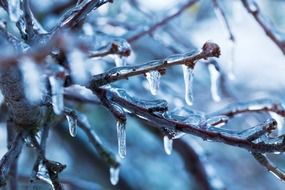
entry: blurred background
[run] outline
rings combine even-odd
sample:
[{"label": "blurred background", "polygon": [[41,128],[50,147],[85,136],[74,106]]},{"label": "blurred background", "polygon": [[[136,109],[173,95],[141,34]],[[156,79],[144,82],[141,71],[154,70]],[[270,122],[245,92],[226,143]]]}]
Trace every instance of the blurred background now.
[{"label": "blurred background", "polygon": [[[145,99],[164,99],[168,101],[170,111],[175,111],[186,107],[194,112],[212,113],[233,102],[266,98],[270,98],[284,101],[285,89],[285,57],[275,44],[268,38],[262,29],[245,9],[239,0],[217,0],[224,11],[236,41],[231,41],[227,30],[220,18],[216,13],[211,0],[200,0],[170,21],[159,27],[154,31],[130,43],[132,50],[131,55],[123,60],[127,65],[141,64],[147,61],[165,58],[172,54],[190,52],[194,49],[200,49],[205,42],[210,40],[220,45],[221,49],[221,57],[216,60],[224,72],[228,74],[227,83],[231,88],[232,95],[227,95],[219,90],[221,101],[214,101],[211,95],[211,74],[208,69],[206,61],[197,62],[194,72],[193,90],[194,94],[194,103],[191,107],[186,104],[184,98],[184,86],[182,69],[178,66],[170,67],[161,78],[160,87],[156,98],[150,93],[147,81],[144,76],[138,76],[111,84],[115,87],[125,88],[134,97]],[[220,143],[208,142],[191,135],[186,135],[179,139],[179,144],[175,139],[173,153],[169,156],[164,152],[162,136],[153,131],[152,127],[129,115],[127,122],[127,157],[121,161],[120,176],[120,183],[116,186],[112,186],[109,179],[109,169],[97,156],[95,151],[88,141],[87,137],[80,131],[74,139],[69,135],[66,121],[53,128],[48,139],[47,158],[63,163],[68,166],[61,175],[61,179],[66,182],[66,189],[73,189],[68,183],[78,183],[85,189],[107,189],[190,190],[202,189],[195,176],[198,172],[190,166],[197,166],[196,162],[188,153],[187,147],[196,152],[210,179],[217,189],[240,190],[247,189],[266,190],[270,189],[279,190],[284,189],[284,183],[277,179],[262,166],[257,163],[248,151]],[[134,35],[157,23],[178,10],[189,1],[159,0],[154,1],[146,0],[114,0],[114,3],[104,5],[90,15],[79,33],[90,42],[90,45],[99,46],[107,42],[109,36],[128,39]],[[76,109],[87,115],[95,131],[105,146],[109,148],[116,154],[117,146],[116,121],[110,113],[100,105],[82,104],[71,101],[66,101],[66,105]],[[41,23],[47,30],[52,28],[64,12],[76,4],[74,0],[31,0],[32,10]],[[281,0],[257,0],[261,12],[277,28],[285,33],[285,2]],[[21,155],[19,164],[21,189],[27,189],[26,182],[32,171],[33,162],[30,160],[35,160],[34,151],[26,146]],[[224,127],[239,131],[254,125],[266,119],[259,120],[253,115],[247,114],[236,117]],[[110,56],[99,59],[92,59],[89,64],[93,74],[101,73],[119,64],[118,57]],[[0,130],[0,156],[6,152],[6,131],[4,122]],[[285,168],[284,155],[268,155],[281,168]],[[281,131],[283,131],[283,118],[276,118]],[[34,189],[49,189],[45,185],[38,183]],[[4,20],[8,17],[4,11],[0,9],[0,18]]]}]

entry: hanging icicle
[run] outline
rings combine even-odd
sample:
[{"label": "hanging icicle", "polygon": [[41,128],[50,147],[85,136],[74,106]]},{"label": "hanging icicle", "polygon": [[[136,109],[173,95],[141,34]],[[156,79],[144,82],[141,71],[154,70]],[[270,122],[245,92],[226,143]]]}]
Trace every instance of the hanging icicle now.
[{"label": "hanging icicle", "polygon": [[193,79],[194,75],[193,73],[193,69],[185,65],[182,65],[184,79],[185,89],[185,100],[187,104],[191,106],[193,103]]},{"label": "hanging icicle", "polygon": [[166,154],[169,155],[171,155],[173,147],[173,139],[168,137],[166,134],[163,138],[164,149]]},{"label": "hanging icicle", "polygon": [[147,72],[146,75],[147,80],[149,84],[149,88],[152,95],[156,95],[159,88],[161,75],[159,71],[149,71],[151,72]]},{"label": "hanging icicle", "polygon": [[117,121],[117,131],[118,147],[118,153],[120,157],[121,158],[125,158],[126,154],[126,124],[125,122]]},{"label": "hanging icicle", "polygon": [[118,167],[114,168],[116,167],[111,167],[110,170],[110,181],[112,185],[116,185],[117,184],[119,180],[119,176],[120,168]]},{"label": "hanging icicle", "polygon": [[222,99],[221,98],[219,94],[219,88],[218,84],[220,76],[220,73],[219,72],[213,64],[209,64],[208,67],[209,72],[210,76],[211,84],[211,95],[214,101],[218,102]]}]

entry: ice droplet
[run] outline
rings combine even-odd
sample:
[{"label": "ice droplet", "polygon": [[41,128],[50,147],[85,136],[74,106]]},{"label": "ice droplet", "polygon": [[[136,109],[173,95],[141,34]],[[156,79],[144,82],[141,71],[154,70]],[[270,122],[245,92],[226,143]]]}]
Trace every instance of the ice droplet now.
[{"label": "ice droplet", "polygon": [[118,153],[120,157],[121,158],[125,158],[126,154],[126,124],[125,122],[117,121],[117,131],[118,147]]},{"label": "ice droplet", "polygon": [[146,73],[146,77],[149,84],[149,88],[152,95],[156,95],[159,88],[161,75],[160,72],[155,70],[156,71],[151,71]]},{"label": "ice droplet", "polygon": [[71,116],[67,115],[66,114],[67,123],[68,121],[69,132],[72,137],[75,137],[77,133],[77,119]]},{"label": "ice droplet", "polygon": [[88,68],[86,64],[87,60],[87,58],[85,54],[80,50],[78,49],[77,49],[70,51],[67,55],[67,57],[69,64],[71,72],[72,79],[77,83],[79,84],[83,84],[87,82],[89,78],[89,74],[90,74],[87,68]]},{"label": "ice droplet", "polygon": [[10,0],[8,3],[8,8],[9,18],[12,20],[10,21],[17,22],[21,16],[22,12],[20,8],[20,2],[22,1],[18,0]]},{"label": "ice droplet", "polygon": [[43,94],[43,90],[44,86],[41,77],[40,69],[37,66],[35,62],[31,59],[27,57],[21,59],[20,69],[22,73],[23,78],[24,88],[25,95],[28,101],[34,104],[35,104],[39,103],[42,99]]},{"label": "ice droplet", "polygon": [[170,139],[166,134],[163,138],[164,148],[165,152],[167,155],[171,155],[173,147],[173,139]]},{"label": "ice droplet", "polygon": [[120,168],[118,167],[114,168],[116,167],[111,167],[110,170],[110,181],[112,185],[116,185],[118,183],[119,179],[119,174]]},{"label": "ice droplet", "polygon": [[185,89],[185,100],[187,104],[191,106],[193,103],[193,79],[194,75],[193,73],[193,69],[185,65],[182,65],[184,79]]},{"label": "ice droplet", "polygon": [[51,76],[50,75],[49,80],[51,86],[52,98],[52,102],[54,113],[59,115],[60,114],[61,114],[64,108],[63,95],[63,85],[64,81],[60,78],[55,76]]},{"label": "ice droplet", "polygon": [[53,184],[48,171],[46,167],[46,166],[43,161],[40,161],[40,162],[37,169],[36,178],[40,180],[45,182],[51,186],[53,190],[55,190],[55,188]]},{"label": "ice droplet", "polygon": [[218,81],[220,76],[219,70],[218,72],[217,70],[213,64],[209,64],[208,67],[210,75],[211,85],[211,95],[214,101],[218,102],[222,99],[221,98],[219,95]]}]

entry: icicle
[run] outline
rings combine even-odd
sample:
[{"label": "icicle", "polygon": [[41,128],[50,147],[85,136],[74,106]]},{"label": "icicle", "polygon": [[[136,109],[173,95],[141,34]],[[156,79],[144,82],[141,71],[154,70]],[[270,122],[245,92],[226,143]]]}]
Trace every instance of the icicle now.
[{"label": "icicle", "polygon": [[170,139],[166,134],[163,138],[164,148],[165,152],[167,155],[171,155],[173,147],[173,139]]},{"label": "icicle", "polygon": [[185,89],[185,100],[187,104],[191,106],[193,103],[193,69],[185,65],[182,65],[184,79]]},{"label": "icicle", "polygon": [[89,72],[86,63],[87,58],[85,54],[80,50],[78,49],[77,49],[70,51],[67,55],[67,60],[68,58],[69,65],[71,72],[72,79],[77,83],[79,84],[83,84],[87,82],[89,78]]},{"label": "icicle", "polygon": [[38,103],[42,100],[43,92],[43,83],[41,79],[41,75],[40,70],[32,59],[26,57],[21,60],[20,69],[22,73],[23,78],[25,97],[26,95],[27,100],[33,104],[37,104]]},{"label": "icicle", "polygon": [[48,171],[45,164],[42,162],[44,161],[40,161],[40,162],[37,169],[36,178],[45,182],[51,186],[53,190],[55,190],[55,188],[53,184]]},{"label": "icicle", "polygon": [[149,88],[152,95],[156,95],[159,88],[160,83],[160,79],[161,75],[159,72],[160,71],[151,71],[147,73],[146,72],[146,77],[149,84]]},{"label": "icicle", "polygon": [[236,48],[236,44],[235,42],[231,40],[229,43],[230,43],[230,60],[228,61],[229,63],[229,75],[228,73],[229,79],[234,80],[235,78],[235,73],[234,71],[235,59],[236,61],[235,56]]},{"label": "icicle", "polygon": [[126,154],[126,124],[125,122],[117,121],[117,130],[118,146],[118,153],[120,157],[121,158],[125,158]]},{"label": "icicle", "polygon": [[114,168],[116,167],[111,167],[110,170],[110,181],[112,185],[116,185],[117,184],[119,180],[119,176],[120,168],[118,167]]},{"label": "icicle", "polygon": [[69,132],[72,137],[75,137],[77,133],[77,119],[71,116],[67,115],[66,114],[67,123],[68,121]]},{"label": "icicle", "polygon": [[8,2],[8,8],[9,18],[12,20],[10,21],[17,22],[21,16],[22,12],[22,10],[20,8],[20,2],[22,1],[18,0],[11,0],[9,1]]},{"label": "icicle", "polygon": [[51,86],[52,98],[52,103],[54,112],[59,115],[60,114],[61,114],[64,108],[63,95],[63,85],[64,81],[61,78],[53,76],[51,76],[50,75],[49,80]]},{"label": "icicle", "polygon": [[210,75],[211,85],[211,94],[214,101],[218,102],[222,99],[221,98],[219,95],[218,81],[220,76],[219,70],[218,72],[217,70],[213,64],[209,64],[208,67]]}]

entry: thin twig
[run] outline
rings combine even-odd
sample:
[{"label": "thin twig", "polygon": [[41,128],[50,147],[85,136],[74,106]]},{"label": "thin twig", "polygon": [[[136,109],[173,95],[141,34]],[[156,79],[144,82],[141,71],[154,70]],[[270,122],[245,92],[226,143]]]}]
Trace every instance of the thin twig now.
[{"label": "thin twig", "polygon": [[[273,26],[273,24],[266,22],[266,21],[263,15],[261,14],[260,9],[257,3],[253,0],[247,1],[249,0],[241,0],[242,3],[246,10],[253,16],[256,21],[262,28],[266,34],[278,47],[282,52],[285,56],[285,44],[284,40],[279,38],[280,34],[277,33],[281,33]],[[283,33],[282,35],[284,35]]]},{"label": "thin twig", "polygon": [[228,32],[229,38],[232,42],[235,42],[235,38],[234,36],[228,20],[223,9],[220,5],[218,1],[219,0],[212,0],[213,5],[217,16],[221,21],[225,27]]},{"label": "thin twig", "polygon": [[262,165],[271,173],[281,180],[284,181],[285,181],[285,172],[281,170],[270,161],[266,156],[266,155],[260,153],[252,152],[253,157]]},{"label": "thin twig", "polygon": [[137,40],[145,35],[149,34],[153,32],[157,29],[165,25],[172,20],[181,14],[190,7],[194,5],[199,0],[189,0],[186,4],[182,5],[177,11],[170,15],[166,17],[157,23],[138,33],[133,36],[130,37],[126,40],[130,43],[131,43]]}]

